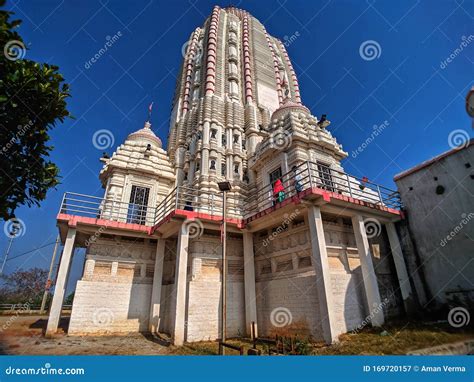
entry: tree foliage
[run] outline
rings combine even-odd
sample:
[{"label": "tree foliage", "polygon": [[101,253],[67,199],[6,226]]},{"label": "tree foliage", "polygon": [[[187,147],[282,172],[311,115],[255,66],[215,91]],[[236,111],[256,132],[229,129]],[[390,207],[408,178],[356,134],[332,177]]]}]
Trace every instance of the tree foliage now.
[{"label": "tree foliage", "polygon": [[[69,95],[69,88],[63,77],[58,71],[58,67],[47,63],[40,63],[21,57],[28,56],[23,39],[15,30],[21,24],[20,20],[10,20],[11,12],[0,10],[0,173],[0,218],[7,219],[13,217],[15,209],[21,205],[39,205],[39,202],[45,199],[47,191],[58,184],[59,168],[49,160],[49,155],[53,147],[47,144],[50,140],[49,131],[70,115],[66,108],[66,99]],[[0,6],[4,5],[4,0],[0,0]]]},{"label": "tree foliage", "polygon": [[47,279],[48,271],[44,269],[35,267],[27,270],[19,270],[10,274],[1,276],[2,285],[0,288],[0,301],[3,303],[27,304],[35,305],[40,304],[46,283]]}]

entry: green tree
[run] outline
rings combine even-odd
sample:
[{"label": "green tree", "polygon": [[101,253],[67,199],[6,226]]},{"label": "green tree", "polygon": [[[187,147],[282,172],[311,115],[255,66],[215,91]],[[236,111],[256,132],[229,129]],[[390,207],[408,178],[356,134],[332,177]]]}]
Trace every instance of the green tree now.
[{"label": "green tree", "polygon": [[[0,206],[0,218],[7,219],[13,217],[15,209],[21,205],[39,205],[39,202],[45,199],[47,191],[59,183],[59,168],[48,158],[53,147],[48,144],[50,138],[49,131],[70,115],[66,108],[66,99],[69,95],[69,88],[56,66],[44,63],[40,63],[24,58],[27,54],[24,42],[15,29],[21,24],[21,20],[10,20],[11,12],[0,9]],[[0,0],[0,6],[4,6],[6,1]]]}]

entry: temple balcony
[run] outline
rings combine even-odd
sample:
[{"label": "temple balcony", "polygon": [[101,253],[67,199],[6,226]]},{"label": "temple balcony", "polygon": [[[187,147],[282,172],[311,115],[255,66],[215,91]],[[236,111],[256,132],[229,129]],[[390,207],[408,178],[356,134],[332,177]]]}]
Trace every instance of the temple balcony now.
[{"label": "temple balcony", "polygon": [[[332,168],[308,161],[301,164],[296,168],[296,172],[291,171],[281,176],[284,192],[279,200],[274,198],[272,185],[268,184],[258,189],[254,189],[244,200],[228,191],[227,214],[228,222],[236,228],[241,229],[278,210],[282,213],[289,212],[299,203],[313,203],[346,210],[354,210],[375,216],[396,220],[400,218],[401,200],[398,192],[385,187]],[[59,223],[68,222],[67,226],[73,226],[106,227],[108,231],[118,230],[122,232],[141,233],[148,236],[162,234],[169,229],[174,232],[184,219],[198,219],[212,223],[222,221],[223,202],[222,193],[201,190],[186,186],[178,186],[171,191],[156,207],[126,203],[110,198],[104,198],[68,192],[64,195],[57,218]]]}]

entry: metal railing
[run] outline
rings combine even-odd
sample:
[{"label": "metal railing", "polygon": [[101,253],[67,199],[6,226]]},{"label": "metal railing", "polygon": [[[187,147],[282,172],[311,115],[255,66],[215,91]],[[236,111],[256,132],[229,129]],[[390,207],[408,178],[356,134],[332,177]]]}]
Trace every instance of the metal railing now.
[{"label": "metal railing", "polygon": [[[6,313],[25,312],[35,311],[39,311],[41,307],[40,305],[30,305],[27,303],[18,303],[16,304],[0,304],[0,312]],[[68,305],[64,304],[61,309],[68,310],[72,309],[72,305]]]},{"label": "metal railing", "polygon": [[62,214],[83,216],[98,219],[102,219],[140,225],[154,225],[156,212],[154,208],[149,206],[123,202],[119,201],[114,198],[103,198],[81,194],[68,192],[64,194],[60,210]]},{"label": "metal railing", "polygon": [[[227,199],[227,216],[241,219],[249,217],[286,199],[293,197],[310,188],[318,188],[378,205],[396,209],[402,208],[399,193],[371,182],[366,179],[356,177],[322,164],[308,161],[296,166],[296,172],[292,170],[280,177],[283,187],[283,193],[279,198],[274,194],[272,185],[268,184],[250,193],[247,197],[243,199],[229,191]],[[189,186],[182,185],[174,188],[156,207],[123,202],[110,198],[104,198],[68,192],[64,195],[60,209],[60,213],[150,226],[154,226],[160,222],[173,211],[178,210],[191,211],[205,213],[212,216],[222,216],[223,208],[222,193],[197,189]]]},{"label": "metal railing", "polygon": [[399,193],[382,186],[361,178],[356,177],[322,164],[309,161],[302,163],[296,167],[295,171],[291,170],[280,177],[282,182],[284,195],[279,199],[273,192],[273,185],[269,184],[259,188],[246,198],[244,211],[242,215],[247,216],[253,212],[261,211],[274,205],[284,199],[290,198],[310,188],[318,188],[371,203],[397,209],[401,208],[401,203]]}]

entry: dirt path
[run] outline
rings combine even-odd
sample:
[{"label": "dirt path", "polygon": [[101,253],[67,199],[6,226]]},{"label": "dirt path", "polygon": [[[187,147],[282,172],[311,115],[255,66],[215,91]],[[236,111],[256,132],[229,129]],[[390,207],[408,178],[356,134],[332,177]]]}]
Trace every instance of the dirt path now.
[{"label": "dirt path", "polygon": [[99,355],[103,354],[112,355],[154,355],[175,353],[176,347],[168,346],[165,342],[155,338],[138,334],[108,337],[104,336],[97,337],[93,336],[82,337],[78,336],[68,336],[64,334],[59,334],[50,339],[46,338],[42,334],[47,322],[47,316],[0,316],[0,354],[23,355]]}]

